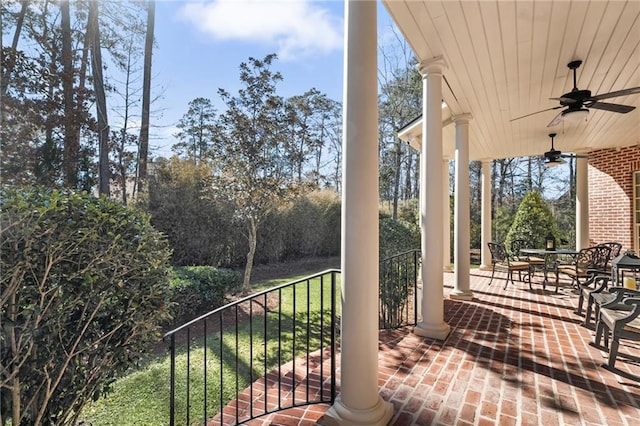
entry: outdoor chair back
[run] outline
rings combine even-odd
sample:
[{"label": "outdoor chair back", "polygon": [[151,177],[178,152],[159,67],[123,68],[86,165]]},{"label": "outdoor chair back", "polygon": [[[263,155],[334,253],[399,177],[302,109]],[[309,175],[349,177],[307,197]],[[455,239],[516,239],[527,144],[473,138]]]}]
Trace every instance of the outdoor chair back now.
[{"label": "outdoor chair back", "polygon": [[[609,290],[615,297],[611,300],[601,305],[598,315],[595,340],[594,345],[602,349],[602,340],[604,337],[604,348],[608,349],[609,351],[607,364],[603,364],[604,367],[614,372],[628,377],[640,382],[640,377],[633,375],[628,375],[616,369],[615,364],[617,358],[620,339],[626,339],[636,341],[640,341],[640,291],[621,287],[614,287]],[[640,361],[640,357],[630,356],[633,360]],[[609,334],[611,341],[609,345]]]},{"label": "outdoor chair back", "polygon": [[609,258],[606,265],[606,270],[610,273],[612,269],[612,262],[620,253],[622,246],[622,244],[617,242],[607,242],[599,244],[599,246],[605,246],[610,248],[610,251]]},{"label": "outdoor chair back", "polygon": [[613,259],[619,255],[622,247],[622,244],[617,242],[605,242],[598,245],[609,247],[610,249],[609,261],[613,260]]},{"label": "outdoor chair back", "polygon": [[531,266],[541,267],[545,265],[545,259],[535,256],[528,255],[521,253],[521,249],[526,248],[531,245],[527,240],[523,239],[515,239],[511,241],[510,248],[511,255],[516,259],[521,261],[525,261],[529,262]]},{"label": "outdoor chair back", "polygon": [[581,249],[572,262],[565,264],[558,264],[557,268],[557,272],[568,276],[572,279],[572,283],[577,287],[581,284],[581,279],[585,280],[593,273],[606,273],[611,250],[608,246],[602,245],[598,245],[589,248]]},{"label": "outdoor chair back", "polygon": [[530,267],[529,262],[518,260],[508,253],[503,243],[488,242],[489,249],[491,253],[492,261],[492,273],[489,285],[491,284],[496,270],[499,270],[507,273],[507,279],[504,286],[505,290],[510,280],[513,284],[513,273],[514,271],[518,272],[520,281],[522,278],[521,272],[526,272],[530,284]]}]

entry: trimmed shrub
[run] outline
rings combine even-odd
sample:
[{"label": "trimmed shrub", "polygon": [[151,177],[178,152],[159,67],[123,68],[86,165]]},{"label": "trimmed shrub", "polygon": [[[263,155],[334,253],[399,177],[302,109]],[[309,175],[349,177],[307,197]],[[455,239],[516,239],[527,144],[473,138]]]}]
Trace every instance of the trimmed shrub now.
[{"label": "trimmed shrub", "polygon": [[531,247],[544,248],[546,236],[551,232],[558,239],[557,227],[553,219],[551,210],[538,191],[533,191],[526,194],[519,206],[504,242],[508,250],[512,241],[516,239],[523,239],[527,241]]},{"label": "trimmed shrub", "polygon": [[12,419],[12,424],[74,424],[83,406],[108,390],[110,383],[121,373],[133,365],[159,340],[160,325],[169,319],[168,303],[170,271],[169,265],[170,251],[165,238],[151,226],[147,216],[109,200],[71,191],[52,191],[44,189],[13,190],[1,193],[0,322],[2,326],[0,344],[0,386],[3,420]]},{"label": "trimmed shrub", "polygon": [[174,268],[174,277],[170,284],[172,292],[173,316],[179,322],[186,321],[224,305],[227,301],[227,295],[236,292],[240,289],[241,281],[240,273],[227,269],[219,269],[208,266],[189,266]]}]

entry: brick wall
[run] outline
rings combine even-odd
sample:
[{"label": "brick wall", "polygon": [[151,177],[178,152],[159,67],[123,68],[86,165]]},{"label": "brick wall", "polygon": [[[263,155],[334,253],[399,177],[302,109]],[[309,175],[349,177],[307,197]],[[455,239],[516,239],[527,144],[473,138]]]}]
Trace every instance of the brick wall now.
[{"label": "brick wall", "polygon": [[618,149],[608,149],[589,152],[589,235],[591,245],[608,241],[617,241],[623,244],[623,250],[638,249],[633,247],[633,171],[640,171],[640,149],[635,146]]}]

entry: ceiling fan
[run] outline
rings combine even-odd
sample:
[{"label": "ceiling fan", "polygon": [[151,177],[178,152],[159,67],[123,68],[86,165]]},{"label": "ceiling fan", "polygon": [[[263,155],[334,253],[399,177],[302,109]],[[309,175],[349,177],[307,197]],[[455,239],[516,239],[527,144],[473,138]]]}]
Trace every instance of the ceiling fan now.
[{"label": "ceiling fan", "polygon": [[558,150],[554,149],[554,139],[557,134],[555,133],[550,133],[549,136],[551,139],[551,149],[543,154],[544,158],[544,165],[547,167],[554,167],[558,165],[565,164],[566,162],[563,158],[588,158],[587,156],[575,154],[565,154]]},{"label": "ceiling fan", "polygon": [[640,87],[629,88],[608,93],[592,96],[591,90],[579,90],[577,87],[577,68],[582,64],[582,60],[576,60],[571,62],[567,65],[569,69],[573,70],[573,89],[567,93],[558,98],[549,98],[560,101],[560,105],[555,107],[549,108],[512,119],[513,121],[543,112],[567,107],[562,111],[549,123],[547,127],[552,127],[557,125],[563,120],[580,121],[585,120],[589,112],[588,108],[592,108],[619,113],[627,113],[635,109],[635,107],[626,105],[602,102],[600,100],[633,94],[640,93]]}]

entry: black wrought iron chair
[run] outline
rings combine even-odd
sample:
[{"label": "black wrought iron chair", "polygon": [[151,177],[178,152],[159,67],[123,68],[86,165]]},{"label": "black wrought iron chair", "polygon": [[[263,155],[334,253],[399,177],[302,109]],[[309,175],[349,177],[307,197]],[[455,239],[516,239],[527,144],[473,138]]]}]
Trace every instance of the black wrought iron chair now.
[{"label": "black wrought iron chair", "polygon": [[491,285],[496,270],[497,270],[507,273],[507,277],[504,288],[505,290],[510,280],[515,286],[513,279],[513,272],[518,272],[520,280],[522,280],[521,272],[526,272],[528,279],[530,289],[531,287],[530,266],[528,262],[516,260],[507,251],[504,244],[501,243],[487,242],[491,253],[492,260],[492,273],[489,285]]},{"label": "black wrought iron chair", "polygon": [[607,290],[611,280],[611,276],[600,271],[587,271],[589,277],[586,282],[578,285],[579,294],[578,305],[574,312],[581,316],[583,307],[586,301],[586,308],[585,319],[582,325],[588,328],[592,327],[591,321],[592,313],[595,308],[595,317],[597,320],[598,314],[598,310],[599,304],[610,300],[615,297],[610,294]]},{"label": "black wrought iron chair", "polygon": [[612,267],[612,262],[620,253],[622,246],[622,244],[617,242],[605,242],[597,245],[605,246],[610,248],[610,252],[608,261],[607,262],[606,268],[609,273],[611,273]]},{"label": "black wrought iron chair", "polygon": [[545,259],[540,257],[528,255],[521,252],[521,249],[527,247],[527,241],[523,239],[514,239],[510,244],[510,252],[514,259],[515,260],[528,262],[530,266],[530,280],[534,274],[536,270],[542,270],[546,267],[546,263]]},{"label": "black wrought iron chair", "polygon": [[609,260],[611,250],[608,246],[602,245],[598,245],[589,248],[581,249],[571,263],[559,263],[556,267],[557,274],[563,274],[569,276],[572,280],[572,285],[577,288],[582,282],[586,282],[590,276],[590,272],[607,273],[607,263]]}]

